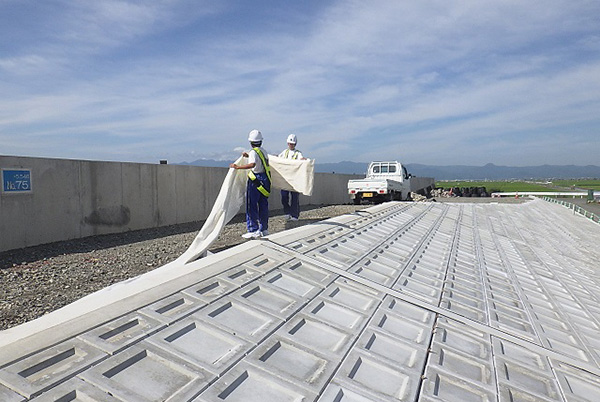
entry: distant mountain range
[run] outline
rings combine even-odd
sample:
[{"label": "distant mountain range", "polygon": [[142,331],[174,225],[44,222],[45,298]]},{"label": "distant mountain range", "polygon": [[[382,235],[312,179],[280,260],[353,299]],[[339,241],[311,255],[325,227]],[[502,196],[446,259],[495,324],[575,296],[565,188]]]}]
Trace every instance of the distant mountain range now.
[{"label": "distant mountain range", "polygon": [[[440,166],[417,164],[406,164],[407,171],[415,176],[428,177],[433,177],[437,180],[497,180],[520,179],[553,179],[588,178],[600,178],[600,166],[592,165],[583,166],[569,165],[547,165],[520,167],[500,166],[489,163],[483,166],[470,166],[460,165]],[[365,175],[369,163],[345,161],[335,163],[316,163],[315,172]],[[204,159],[188,163],[186,162],[180,164],[187,165],[214,167],[228,167],[231,161],[223,161]]]}]

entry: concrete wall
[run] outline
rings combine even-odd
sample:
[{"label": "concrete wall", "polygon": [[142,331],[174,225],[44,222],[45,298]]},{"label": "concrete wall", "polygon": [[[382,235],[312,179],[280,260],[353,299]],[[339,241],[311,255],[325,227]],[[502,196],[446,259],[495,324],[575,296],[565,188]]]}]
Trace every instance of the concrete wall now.
[{"label": "concrete wall", "polygon": [[[208,216],[227,172],[227,168],[216,168],[189,166],[68,160],[6,156],[0,156],[0,169],[31,169],[32,192],[15,194],[0,192],[0,252],[8,250],[46,243],[95,235],[123,232],[202,220]],[[342,204],[350,202],[346,189],[347,180],[357,176],[317,173],[315,177],[313,197],[301,196],[301,205]],[[271,199],[270,209],[281,209],[279,194],[275,192]]]}]

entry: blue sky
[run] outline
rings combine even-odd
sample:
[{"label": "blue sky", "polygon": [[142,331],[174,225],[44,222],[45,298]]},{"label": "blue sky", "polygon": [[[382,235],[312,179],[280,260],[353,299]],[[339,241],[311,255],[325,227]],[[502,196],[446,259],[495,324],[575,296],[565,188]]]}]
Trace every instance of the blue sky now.
[{"label": "blue sky", "polygon": [[579,0],[409,1],[248,1],[155,0],[147,1],[0,0],[0,155],[11,155],[156,163],[162,158],[174,163],[199,159],[236,159],[250,129],[259,128],[265,137],[264,147],[272,154],[283,150],[288,133],[297,133],[301,151],[320,162],[396,159],[408,163],[481,165],[488,163],[516,166],[551,164],[600,164],[600,2]]}]

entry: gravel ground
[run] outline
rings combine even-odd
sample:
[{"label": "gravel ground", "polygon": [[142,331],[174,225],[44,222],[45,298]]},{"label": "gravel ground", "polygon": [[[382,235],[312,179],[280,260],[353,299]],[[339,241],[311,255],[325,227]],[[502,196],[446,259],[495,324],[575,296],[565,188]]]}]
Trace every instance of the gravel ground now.
[{"label": "gravel ground", "polygon": [[[37,246],[0,253],[0,331],[34,319],[73,302],[80,298],[110,285],[142,274],[172,261],[185,251],[195,237],[204,222],[197,222],[187,224],[109,235],[98,236]],[[365,208],[366,206],[337,205],[320,207],[303,207],[299,221],[285,221],[281,211],[273,211],[269,223],[269,233],[276,233],[287,229],[312,223]],[[240,236],[246,232],[244,215],[237,215],[225,228],[209,251],[216,252],[232,247],[244,241]]]}]

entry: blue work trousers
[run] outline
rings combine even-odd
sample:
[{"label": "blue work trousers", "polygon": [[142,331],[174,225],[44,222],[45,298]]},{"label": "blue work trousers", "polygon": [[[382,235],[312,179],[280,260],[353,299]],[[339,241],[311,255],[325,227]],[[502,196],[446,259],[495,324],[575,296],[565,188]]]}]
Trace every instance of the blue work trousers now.
[{"label": "blue work trousers", "polygon": [[264,231],[268,230],[268,220],[269,216],[268,205],[268,198],[260,192],[257,188],[261,183],[266,190],[270,192],[270,183],[265,173],[256,173],[257,180],[253,181],[249,179],[247,184],[246,199],[246,212],[247,228],[248,232]]},{"label": "blue work trousers", "polygon": [[299,218],[300,209],[299,202],[299,193],[297,192],[289,191],[285,190],[281,190],[281,199],[284,211],[284,214],[289,215],[294,218]]}]

